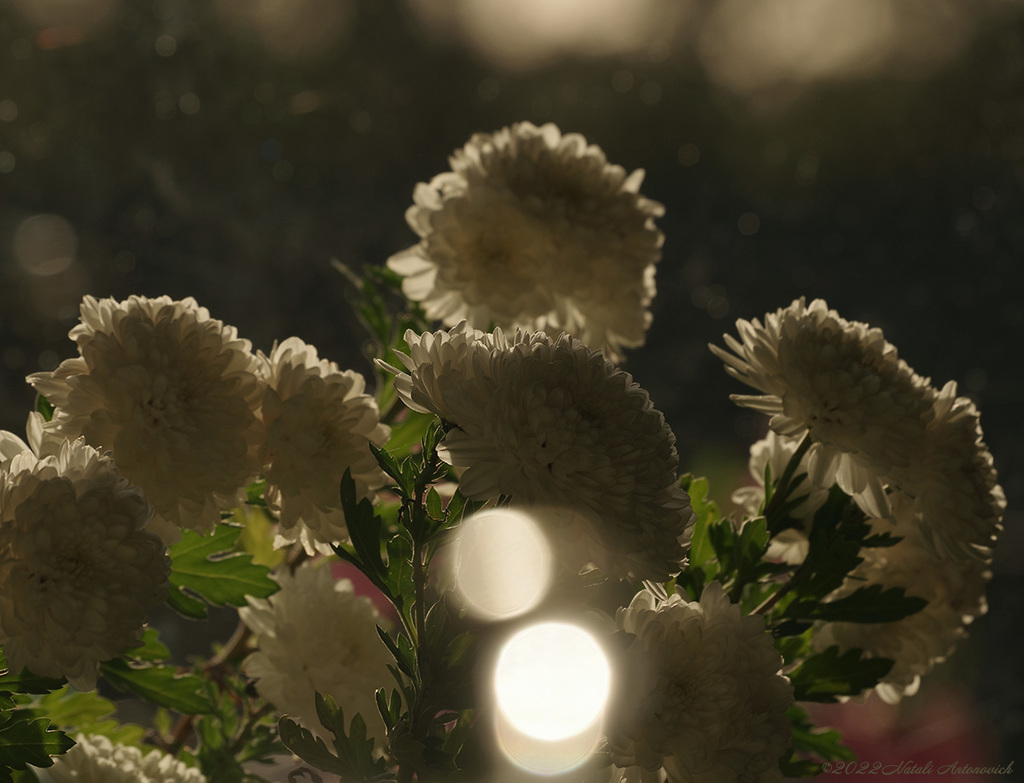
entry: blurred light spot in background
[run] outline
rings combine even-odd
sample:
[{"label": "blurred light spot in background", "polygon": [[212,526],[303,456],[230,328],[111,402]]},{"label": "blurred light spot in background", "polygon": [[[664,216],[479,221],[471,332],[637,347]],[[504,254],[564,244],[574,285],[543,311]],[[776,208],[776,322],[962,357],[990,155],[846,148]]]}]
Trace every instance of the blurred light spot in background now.
[{"label": "blurred light spot in background", "polygon": [[350,0],[219,0],[215,7],[228,31],[248,30],[268,54],[282,62],[311,62],[328,55],[349,37],[355,15],[355,3]]},{"label": "blurred light spot in background", "polygon": [[697,52],[712,78],[722,87],[755,98],[760,91],[781,87],[798,89],[819,80],[858,78],[882,72],[902,78],[914,77],[951,59],[970,40],[977,25],[989,16],[1020,3],[1015,0],[1003,3],[992,0],[964,3],[957,0],[869,0],[764,0],[754,3],[743,0],[720,0],[707,18],[696,41]]},{"label": "blurred light spot in background", "polygon": [[0,102],[0,122],[12,122],[18,116],[18,108],[16,103],[13,100],[5,99]]},{"label": "blurred light spot in background", "polygon": [[67,220],[59,216],[50,214],[40,214],[24,219],[15,230],[12,244],[14,257],[21,268],[30,274],[38,276],[51,276],[61,273],[73,264],[76,258],[78,239],[75,230]]},{"label": "blurred light spot in background", "polygon": [[520,615],[536,607],[547,594],[552,578],[552,555],[547,540],[535,521],[523,513],[508,509],[492,509],[478,513],[460,525],[453,545],[452,560],[455,585],[469,612],[483,619],[502,620]]},{"label": "blurred light spot in background", "polygon": [[409,0],[411,8],[424,24],[440,37],[458,35],[483,56],[500,66],[514,69],[538,67],[566,56],[598,57],[612,55],[645,53],[665,30],[674,30],[690,15],[693,4],[687,0],[525,0]]},{"label": "blurred light spot in background", "polygon": [[594,637],[580,627],[560,622],[548,622],[523,628],[507,642],[499,655],[495,671],[496,733],[500,748],[507,758],[523,769],[540,774],[559,774],[580,765],[589,757],[600,737],[603,712],[611,689],[611,670],[607,657]]},{"label": "blurred light spot in background", "polygon": [[112,10],[119,4],[119,0],[12,0],[12,3],[30,23],[39,28],[36,38],[37,45],[43,49],[52,49],[79,43],[102,22],[113,17]]}]

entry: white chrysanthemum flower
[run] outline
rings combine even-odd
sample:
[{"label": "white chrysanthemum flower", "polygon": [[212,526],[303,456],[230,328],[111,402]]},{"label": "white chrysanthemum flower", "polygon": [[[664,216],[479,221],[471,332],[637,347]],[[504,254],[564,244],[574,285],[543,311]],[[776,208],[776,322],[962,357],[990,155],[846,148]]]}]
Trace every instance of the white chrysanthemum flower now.
[{"label": "white chrysanthemum flower", "polygon": [[189,767],[172,756],[155,749],[144,754],[139,748],[115,743],[105,736],[88,736],[80,734],[75,737],[77,744],[66,754],[54,758],[54,764],[48,768],[33,768],[42,783],[206,783],[206,778],[199,769]]},{"label": "white chrysanthemum flower", "polygon": [[973,402],[966,398],[956,396],[956,384],[951,382],[943,389],[936,407],[936,414],[927,431],[925,447],[918,459],[894,472],[894,478],[903,490],[916,498],[925,544],[942,557],[957,560],[988,560],[999,533],[1006,502],[1003,490],[998,484],[992,456],[984,442],[979,413]]},{"label": "white chrysanthemum flower", "polygon": [[653,221],[664,213],[663,206],[638,194],[644,172],[638,169],[628,176],[622,167],[608,163],[603,152],[578,134],[562,134],[553,123],[538,127],[524,121],[492,134],[477,134],[450,158],[452,170],[416,187],[406,220],[422,240],[416,245],[389,258],[388,267],[404,276],[403,291],[409,299],[422,303],[427,315],[450,326],[466,319],[474,328],[515,327],[573,334],[594,348],[606,348],[615,359],[622,348],[642,345],[651,319],[648,307],[655,293],[655,264],[660,259],[663,236]]},{"label": "white chrysanthemum flower", "polygon": [[473,500],[510,496],[515,504],[563,509],[553,517],[562,534],[574,535],[571,557],[581,565],[592,562],[609,576],[663,581],[678,572],[685,556],[694,517],[687,494],[679,487],[676,475],[678,461],[673,434],[642,388],[601,354],[566,334],[553,339],[544,333],[484,334],[461,325],[450,331],[423,335],[406,333],[411,355],[402,359],[410,372],[398,374],[395,388],[411,408],[436,414],[453,426],[437,450],[443,461],[464,469],[459,489]]},{"label": "white chrysanthemum flower", "polygon": [[[765,497],[764,481],[767,467],[773,482],[783,475],[788,464],[800,445],[799,440],[782,436],[770,430],[766,437],[753,444],[750,449],[749,472],[757,485],[737,489],[730,498],[751,518],[757,515]],[[793,565],[803,562],[809,550],[809,535],[815,514],[827,500],[828,492],[805,479],[791,493],[793,499],[804,497],[804,501],[788,513],[801,526],[786,529],[771,538],[766,555],[769,559],[781,561]],[[807,458],[804,454],[795,475],[808,473]]]},{"label": "white chrysanthemum flower", "polygon": [[53,419],[61,435],[68,438],[84,436],[89,444],[111,452],[123,473],[144,491],[156,512],[153,529],[170,543],[180,537],[180,527],[208,532],[219,519],[219,508],[237,503],[242,489],[258,471],[257,454],[261,424],[256,416],[263,392],[256,375],[257,361],[247,340],[239,339],[236,330],[213,318],[191,298],[175,302],[167,297],[152,299],[134,296],[123,302],[86,296],[81,305],[81,322],[68,335],[77,342],[80,357],[62,362],[55,371],[31,375],[27,380],[57,408]]},{"label": "white chrysanthemum flower", "polygon": [[349,538],[338,492],[339,483],[346,470],[350,470],[359,498],[372,497],[373,491],[388,481],[369,448],[369,442],[381,447],[391,434],[388,426],[381,424],[375,399],[364,393],[365,379],[354,371],[341,371],[335,363],[319,359],[315,348],[296,338],[290,338],[275,346],[266,364],[267,384],[262,406],[266,438],[261,453],[266,481],[266,501],[279,517],[280,526],[276,546],[301,541],[310,555],[318,550],[330,554],[330,543]]},{"label": "white chrysanthemum flower", "polygon": [[906,466],[923,452],[926,431],[938,396],[928,380],[914,373],[877,328],[843,319],[820,299],[807,306],[803,297],[784,309],[766,315],[763,326],[758,320],[737,322],[740,339],[724,335],[730,352],[712,345],[711,350],[726,363],[727,372],[764,394],[760,395],[732,395],[737,403],[772,415],[770,425],[776,433],[800,439],[808,434],[813,441],[807,460],[812,481],[823,488],[835,482],[872,516],[884,516],[889,512],[883,478]]},{"label": "white chrysanthemum flower", "polygon": [[764,783],[783,780],[778,762],[790,744],[790,725],[785,712],[793,700],[790,682],[779,673],[782,661],[759,615],[743,615],[739,607],[731,603],[717,581],[706,586],[699,602],[688,602],[676,594],[660,602],[648,591],[639,592],[628,608],[618,610],[617,627],[633,636],[625,653],[619,700],[607,714],[608,747],[616,765],[656,771],[663,767],[672,783]]},{"label": "white chrysanthemum flower", "polygon": [[289,715],[314,733],[326,734],[318,719],[315,707],[315,692],[330,695],[344,712],[347,724],[358,712],[367,724],[368,734],[382,744],[385,739],[385,728],[376,706],[375,691],[393,681],[387,666],[390,655],[377,633],[380,616],[368,597],[355,595],[352,583],[346,579],[334,580],[328,567],[317,567],[307,560],[292,573],[286,571],[275,576],[282,588],[268,599],[247,598],[249,606],[239,610],[240,617],[253,633],[258,650],[246,658],[242,666],[247,675],[256,679],[256,690],[283,714]]},{"label": "white chrysanthemum flower", "polygon": [[122,478],[112,460],[79,440],[64,443],[57,456],[39,458],[26,449],[5,462],[0,470],[0,642],[12,670],[19,671],[25,666],[41,677],[66,677],[75,688],[86,691],[95,687],[99,664],[139,644],[147,608],[166,599],[170,563],[160,538],[144,529],[152,512],[141,491]]},{"label": "white chrysanthemum flower", "polygon": [[820,651],[837,644],[842,652],[856,648],[863,649],[868,657],[893,659],[895,665],[875,689],[886,702],[895,703],[904,695],[911,695],[917,691],[920,679],[950,655],[958,641],[966,635],[965,626],[986,612],[985,587],[990,576],[987,563],[978,561],[956,562],[937,555],[921,534],[930,526],[921,519],[913,500],[902,493],[892,493],[893,515],[887,520],[870,520],[874,534],[886,532],[903,539],[892,547],[868,548],[861,551],[862,561],[830,600],[845,597],[859,588],[874,585],[904,588],[906,595],[924,598],[929,602],[921,611],[897,621],[885,623],[832,622],[819,624],[815,629],[814,646]]}]

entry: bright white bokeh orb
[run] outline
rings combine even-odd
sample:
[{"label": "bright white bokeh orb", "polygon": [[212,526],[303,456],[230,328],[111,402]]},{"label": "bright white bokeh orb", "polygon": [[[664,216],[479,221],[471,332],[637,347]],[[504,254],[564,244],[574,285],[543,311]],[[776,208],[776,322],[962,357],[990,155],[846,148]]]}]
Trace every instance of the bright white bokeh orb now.
[{"label": "bright white bokeh orb", "polygon": [[509,509],[491,509],[474,515],[459,527],[453,547],[453,570],[455,585],[469,612],[483,619],[500,620],[518,616],[536,607],[543,599],[550,588],[553,562],[550,546],[536,522],[524,513]]},{"label": "bright white bokeh orb", "polygon": [[607,657],[593,636],[578,626],[557,622],[548,622],[528,627],[517,633],[506,643],[499,656],[495,673],[495,691],[498,709],[511,727],[525,736],[545,741],[558,741],[588,732],[601,718],[611,687],[611,671]]}]

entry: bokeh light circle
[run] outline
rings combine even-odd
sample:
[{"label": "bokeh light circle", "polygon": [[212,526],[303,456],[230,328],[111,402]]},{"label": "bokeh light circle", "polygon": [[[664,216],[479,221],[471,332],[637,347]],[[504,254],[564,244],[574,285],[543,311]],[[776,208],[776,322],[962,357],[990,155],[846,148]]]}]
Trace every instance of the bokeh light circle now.
[{"label": "bokeh light circle", "polygon": [[502,620],[520,615],[536,607],[548,592],[551,583],[553,562],[550,546],[536,522],[524,513],[509,509],[493,509],[478,513],[462,524],[457,533],[453,549],[453,569],[455,585],[468,610],[478,617],[489,620]]},{"label": "bokeh light circle", "polygon": [[502,649],[495,669],[495,691],[498,709],[512,728],[526,736],[545,741],[562,740],[588,731],[601,719],[611,686],[611,671],[607,657],[593,636],[580,627],[560,622],[547,622],[527,627],[513,636]]}]

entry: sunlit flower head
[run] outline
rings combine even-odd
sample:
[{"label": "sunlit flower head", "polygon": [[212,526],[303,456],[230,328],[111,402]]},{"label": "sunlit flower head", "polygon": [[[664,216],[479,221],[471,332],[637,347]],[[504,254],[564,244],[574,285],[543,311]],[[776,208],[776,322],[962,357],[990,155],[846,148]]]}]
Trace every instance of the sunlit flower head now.
[{"label": "sunlit flower head", "polygon": [[349,538],[337,488],[346,470],[350,470],[359,498],[368,497],[388,480],[369,449],[369,442],[381,447],[389,437],[389,428],[381,423],[375,399],[366,393],[364,376],[352,371],[341,371],[335,363],[319,359],[315,348],[293,337],[275,346],[266,362],[266,387],[262,406],[266,437],[260,454],[265,467],[266,501],[279,518],[278,546],[300,540],[311,555],[316,549],[330,554],[330,543]]},{"label": "sunlit flower head", "polygon": [[15,455],[0,466],[0,644],[13,671],[27,667],[39,676],[65,678],[80,691],[94,688],[100,663],[138,645],[148,609],[166,598],[170,563],[160,538],[144,529],[152,512],[141,491],[122,478],[112,460],[80,440],[65,442],[56,456],[39,458],[27,449]]},{"label": "sunlit flower head", "polygon": [[914,373],[877,328],[843,319],[820,299],[807,306],[802,298],[759,321],[736,321],[740,339],[724,335],[729,351],[711,346],[730,374],[762,393],[758,395],[732,395],[738,404],[772,415],[770,426],[776,433],[799,439],[807,435],[814,441],[807,457],[811,480],[822,488],[835,483],[855,498],[868,514],[882,516],[889,512],[882,479],[917,458],[924,448],[925,434],[938,394],[926,379]]},{"label": "sunlit flower head", "polygon": [[406,220],[422,240],[416,245],[389,258],[388,267],[404,276],[403,291],[410,300],[421,302],[428,316],[451,326],[465,319],[474,328],[517,327],[573,334],[595,349],[605,348],[614,359],[623,348],[642,345],[651,319],[648,307],[655,293],[655,263],[660,259],[663,236],[653,221],[664,212],[662,205],[638,195],[644,172],[640,169],[628,175],[622,167],[608,163],[604,153],[578,134],[562,134],[553,123],[538,127],[524,121],[492,134],[477,134],[450,158],[452,170],[416,187]]},{"label": "sunlit flower head", "polygon": [[916,460],[894,472],[896,482],[908,493],[916,498],[924,543],[941,557],[956,560],[988,560],[999,533],[1006,504],[1005,494],[999,485],[992,455],[984,442],[978,409],[970,399],[956,396],[956,383],[950,382],[942,391],[935,407],[935,416],[926,433],[925,448]]},{"label": "sunlit flower head", "polygon": [[[639,592],[628,607],[618,611],[617,624],[630,640],[620,672],[619,701],[607,713],[608,748],[615,764],[624,768],[638,767],[655,780],[663,768],[671,781],[700,781],[704,783],[763,783],[783,780],[778,761],[788,746],[791,734],[786,712],[794,697],[789,681],[779,673],[782,661],[759,615],[743,615],[739,607],[731,603],[716,581],[707,585],[699,601],[688,602],[676,594],[660,602],[648,591]],[[642,781],[636,770],[622,779]]]},{"label": "sunlit flower head", "polygon": [[892,493],[892,516],[884,520],[871,520],[872,533],[886,533],[903,538],[894,546],[862,549],[863,560],[829,600],[842,598],[863,587],[880,585],[886,588],[902,587],[907,595],[926,599],[929,603],[921,611],[897,621],[884,623],[831,622],[819,624],[815,629],[813,641],[815,649],[823,650],[835,644],[843,651],[856,648],[863,650],[868,657],[893,659],[895,665],[875,689],[886,702],[895,703],[904,695],[911,695],[917,691],[920,679],[951,654],[959,640],[966,636],[966,626],[986,612],[985,587],[990,576],[989,563],[980,560],[953,561],[936,554],[921,533],[930,527],[917,511],[913,500],[902,493]]},{"label": "sunlit flower head", "polygon": [[42,783],[206,783],[207,779],[199,769],[189,767],[172,756],[155,749],[143,753],[139,748],[115,743],[103,736],[87,736],[79,733],[75,738],[77,744],[66,754],[54,758],[54,766],[34,770]]},{"label": "sunlit flower head", "polygon": [[287,570],[275,576],[282,588],[268,599],[248,599],[248,606],[239,610],[240,617],[253,633],[257,649],[242,663],[245,673],[256,680],[256,690],[282,713],[290,716],[309,730],[327,737],[327,731],[320,724],[315,707],[315,692],[330,695],[343,710],[348,723],[358,712],[366,722],[369,735],[382,744],[385,738],[385,728],[376,706],[375,691],[394,682],[386,664],[391,657],[376,631],[382,619],[368,597],[355,595],[352,583],[347,579],[334,580],[329,567],[317,567],[307,560],[290,574]]},{"label": "sunlit flower head", "polygon": [[687,494],[678,486],[675,437],[645,391],[597,351],[592,351],[575,338],[526,332],[483,334],[460,325],[450,331],[423,335],[406,333],[411,355],[402,358],[409,372],[397,374],[396,389],[410,407],[437,414],[451,426],[438,451],[443,460],[463,470],[459,489],[474,500],[510,496],[513,504],[557,508],[552,524],[573,536],[573,549],[564,556],[578,565],[592,562],[609,576],[663,581],[680,570],[694,517]]},{"label": "sunlit flower head", "polygon": [[[746,515],[751,518],[757,516],[765,497],[766,468],[772,481],[777,481],[798,449],[800,440],[779,435],[770,429],[767,436],[750,447],[749,471],[756,484],[738,489],[732,494],[732,501],[743,509]],[[805,478],[792,490],[792,499],[805,498],[802,502],[790,510],[788,515],[799,525],[781,531],[771,539],[767,553],[769,559],[782,561],[791,564],[798,564],[805,559],[809,546],[808,536],[812,525],[815,512],[824,504],[828,496],[828,491],[817,486]],[[806,454],[799,464],[795,476],[808,474]]]},{"label": "sunlit flower head", "polygon": [[153,527],[168,543],[180,537],[179,527],[207,531],[219,520],[219,508],[234,504],[258,468],[256,452],[261,434],[257,414],[263,391],[256,376],[257,362],[248,341],[238,338],[235,328],[213,318],[191,298],[175,302],[167,297],[152,299],[134,296],[122,302],[86,296],[81,305],[81,321],[68,335],[77,342],[80,357],[63,361],[55,371],[32,374],[27,380],[57,408],[54,419],[58,432],[69,439],[83,435],[91,446],[111,451],[121,471],[145,492],[156,512]]}]

